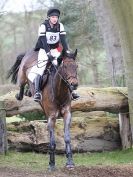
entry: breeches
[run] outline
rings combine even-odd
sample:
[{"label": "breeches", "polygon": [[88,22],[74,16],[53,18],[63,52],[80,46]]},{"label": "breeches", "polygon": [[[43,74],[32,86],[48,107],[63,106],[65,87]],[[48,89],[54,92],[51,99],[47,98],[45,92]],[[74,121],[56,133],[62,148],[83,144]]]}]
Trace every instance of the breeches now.
[{"label": "breeches", "polygon": [[[42,76],[46,67],[48,61],[48,57],[44,49],[40,49],[38,53],[38,60],[37,64],[32,67],[28,75],[28,79],[32,82],[33,82],[35,78],[38,74]],[[59,49],[51,49],[50,52],[53,57],[55,57],[55,58],[52,63],[55,65],[57,65],[57,58],[60,56],[61,52],[57,50]]]}]

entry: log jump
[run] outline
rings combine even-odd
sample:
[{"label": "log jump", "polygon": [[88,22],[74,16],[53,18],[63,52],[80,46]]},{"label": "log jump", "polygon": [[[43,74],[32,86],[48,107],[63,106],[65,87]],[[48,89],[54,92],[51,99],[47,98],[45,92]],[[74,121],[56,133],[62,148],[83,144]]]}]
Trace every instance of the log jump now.
[{"label": "log jump", "polygon": [[[95,111],[104,111],[117,114],[122,113],[128,112],[128,99],[126,95],[127,95],[127,88],[123,87],[118,88],[118,87],[111,88],[113,87],[105,88],[97,88],[83,87],[79,87],[77,91],[80,95],[81,96],[79,100],[75,101],[72,102],[72,112],[77,111],[82,111],[86,112]],[[25,97],[24,98],[22,101],[17,101],[15,98],[15,92],[11,92],[3,96],[2,98],[5,103],[6,115],[8,117],[22,113],[27,112],[38,110],[36,111],[42,111],[42,110],[39,104],[33,101],[33,98]]]},{"label": "log jump", "polygon": [[[83,87],[79,87],[77,91],[80,95],[81,96],[79,100],[75,101],[72,102],[72,112],[77,111],[89,112],[94,111],[104,111],[116,114],[119,114],[119,119],[120,133],[122,145],[123,149],[129,148],[132,146],[131,137],[130,123],[129,118],[129,113],[128,115],[129,109],[128,105],[127,88],[125,87],[121,87],[97,88]],[[19,114],[34,111],[41,111],[42,113],[42,110],[39,104],[33,101],[33,98],[25,97],[22,101],[18,101],[15,99],[15,95],[17,91],[13,91],[1,97],[4,103],[6,112],[6,116],[8,117]]]}]

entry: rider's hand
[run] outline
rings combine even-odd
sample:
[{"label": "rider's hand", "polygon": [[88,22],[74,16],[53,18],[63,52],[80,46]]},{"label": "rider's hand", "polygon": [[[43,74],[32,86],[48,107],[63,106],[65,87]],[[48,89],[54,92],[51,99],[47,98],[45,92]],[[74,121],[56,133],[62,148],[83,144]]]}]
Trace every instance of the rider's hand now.
[{"label": "rider's hand", "polygon": [[51,62],[55,59],[49,52],[47,55],[48,56],[48,60]]}]

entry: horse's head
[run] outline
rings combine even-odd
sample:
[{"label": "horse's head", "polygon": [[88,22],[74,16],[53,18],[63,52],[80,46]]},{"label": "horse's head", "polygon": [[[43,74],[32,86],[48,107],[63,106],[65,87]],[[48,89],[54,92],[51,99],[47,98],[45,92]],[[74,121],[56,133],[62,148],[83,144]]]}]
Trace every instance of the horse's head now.
[{"label": "horse's head", "polygon": [[77,50],[77,48],[74,53],[68,53],[70,54],[65,53],[64,55],[63,62],[61,68],[62,68],[61,70],[61,74],[65,82],[67,82],[68,85],[70,90],[71,90],[71,91],[76,89],[78,85],[77,70],[78,66],[76,62]]}]

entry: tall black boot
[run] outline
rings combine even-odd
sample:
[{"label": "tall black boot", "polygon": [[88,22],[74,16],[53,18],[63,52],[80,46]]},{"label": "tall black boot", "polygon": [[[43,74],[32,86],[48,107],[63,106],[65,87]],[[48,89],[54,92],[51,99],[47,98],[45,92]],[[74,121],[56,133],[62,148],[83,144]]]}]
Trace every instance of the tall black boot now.
[{"label": "tall black boot", "polygon": [[34,101],[39,102],[42,100],[42,95],[40,89],[41,77],[42,76],[38,74],[35,79],[34,81],[35,89]]}]

